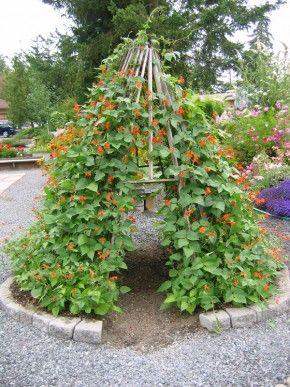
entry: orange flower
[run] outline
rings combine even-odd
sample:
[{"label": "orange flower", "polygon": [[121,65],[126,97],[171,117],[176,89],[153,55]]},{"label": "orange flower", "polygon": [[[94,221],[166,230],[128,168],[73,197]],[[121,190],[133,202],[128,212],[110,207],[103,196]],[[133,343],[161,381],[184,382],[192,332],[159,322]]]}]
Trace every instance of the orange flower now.
[{"label": "orange flower", "polygon": [[263,286],[263,290],[268,291],[269,289],[269,285],[267,284],[263,284],[262,288]]},{"label": "orange flower", "polygon": [[209,167],[205,167],[205,172],[208,173],[212,171],[212,168]]},{"label": "orange flower", "polygon": [[108,192],[106,196],[106,200],[108,201],[111,201],[113,196],[113,192]]},{"label": "orange flower", "polygon": [[70,242],[67,246],[67,250],[69,251],[73,251],[75,248],[75,244],[72,242]]},{"label": "orange flower", "polygon": [[83,204],[86,202],[87,198],[86,196],[82,195],[80,195],[79,198],[80,203]]},{"label": "orange flower", "polygon": [[158,132],[158,136],[161,137],[165,137],[167,133],[166,129],[162,128],[160,128]]},{"label": "orange flower", "polygon": [[151,122],[151,124],[153,127],[157,127],[159,125],[159,121],[157,119],[153,119]]},{"label": "orange flower", "polygon": [[192,208],[185,210],[184,213],[184,217],[189,217],[193,214],[195,210]]},{"label": "orange flower", "polygon": [[167,99],[165,99],[161,101],[161,106],[166,108],[166,107],[170,106],[170,101]]},{"label": "orange flower", "polygon": [[87,177],[91,177],[92,173],[92,172],[88,170],[89,171],[85,171],[85,176]]},{"label": "orange flower", "polygon": [[234,220],[230,220],[229,223],[231,226],[235,225],[236,222]]},{"label": "orange flower", "polygon": [[164,205],[168,207],[170,207],[171,203],[171,200],[167,199],[164,200]]},{"label": "orange flower", "polygon": [[112,275],[109,279],[112,281],[114,281],[118,280],[118,276],[114,275],[113,277]]},{"label": "orange flower", "polygon": [[238,257],[235,257],[235,261],[240,261],[241,257],[240,259],[240,256],[236,256]]},{"label": "orange flower", "polygon": [[207,136],[207,139],[210,144],[215,144],[216,142],[217,141],[215,136],[211,134]]},{"label": "orange flower", "polygon": [[107,180],[109,184],[112,184],[115,178],[113,176],[109,175],[107,179]]},{"label": "orange flower", "polygon": [[184,111],[183,107],[179,107],[175,112],[177,115],[182,116],[185,114],[185,109]]},{"label": "orange flower", "polygon": [[98,254],[99,259],[103,260],[107,259],[110,255],[111,252],[110,251],[104,252],[103,253],[100,251],[96,254]]},{"label": "orange flower", "polygon": [[185,83],[185,80],[183,76],[180,76],[178,80],[178,82],[181,86],[182,85]]},{"label": "orange flower", "polygon": [[103,147],[105,148],[103,149],[110,149],[110,143],[105,143]]},{"label": "orange flower", "polygon": [[127,71],[127,74],[130,76],[134,76],[135,75],[135,71],[137,71],[133,68],[129,68]]},{"label": "orange flower", "polygon": [[129,215],[128,218],[128,220],[132,222],[133,223],[137,222],[136,221],[136,217],[132,215]]},{"label": "orange flower", "polygon": [[206,187],[204,190],[204,192],[206,196],[211,194],[212,192],[211,188],[210,187]]},{"label": "orange flower", "polygon": [[187,172],[185,171],[180,171],[178,175],[180,176],[178,177],[186,177],[187,176]]},{"label": "orange flower", "polygon": [[131,134],[134,136],[140,135],[141,131],[140,133],[140,128],[136,126],[131,129]]},{"label": "orange flower", "polygon": [[111,123],[110,122],[106,122],[104,125],[105,130],[108,131],[111,127]]},{"label": "orange flower", "polygon": [[214,119],[215,121],[219,116],[219,115],[215,110],[212,114],[212,116]]},{"label": "orange flower", "polygon": [[245,277],[246,276],[246,272],[241,271],[240,274],[241,277]]},{"label": "orange flower", "polygon": [[239,282],[237,279],[233,279],[235,280],[233,282],[234,286],[238,286]]},{"label": "orange flower", "polygon": [[255,277],[259,279],[263,279],[263,274],[260,272],[255,272],[253,273],[254,277]]},{"label": "orange flower", "polygon": [[222,216],[222,217],[225,222],[229,220],[230,216],[230,215],[231,214],[227,213]]},{"label": "orange flower", "polygon": [[152,140],[153,143],[162,143],[163,141],[164,140],[160,137],[156,136],[157,137],[153,137]]},{"label": "orange flower", "polygon": [[137,80],[135,84],[136,88],[139,90],[143,89],[142,88],[142,82],[139,80]]},{"label": "orange flower", "polygon": [[134,114],[135,118],[139,118],[141,115],[141,114],[140,110],[136,109],[133,109],[133,116]]},{"label": "orange flower", "polygon": [[202,234],[206,232],[206,227],[202,226],[201,226],[198,231],[200,231],[198,232]]},{"label": "orange flower", "polygon": [[201,139],[200,141],[199,139],[199,144],[201,147],[205,147],[206,145],[206,140],[205,139]]},{"label": "orange flower", "polygon": [[104,150],[102,146],[100,146],[97,148],[97,152],[96,153],[101,156],[104,155]]},{"label": "orange flower", "polygon": [[90,104],[91,107],[95,107],[97,103],[96,101],[91,101]]},{"label": "orange flower", "polygon": [[100,210],[98,213],[98,217],[103,217],[105,215],[105,211],[104,210]]},{"label": "orange flower", "polygon": [[208,234],[209,237],[215,237],[216,236],[216,232],[213,231],[209,231]]},{"label": "orange flower", "polygon": [[77,114],[79,114],[81,110],[81,106],[79,104],[75,103],[74,106],[74,112]]}]

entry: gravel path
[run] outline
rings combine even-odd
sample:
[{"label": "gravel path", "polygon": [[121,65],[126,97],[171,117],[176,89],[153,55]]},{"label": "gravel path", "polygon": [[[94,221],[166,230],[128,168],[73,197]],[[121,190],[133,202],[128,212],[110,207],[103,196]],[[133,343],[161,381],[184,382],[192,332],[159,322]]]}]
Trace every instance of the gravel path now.
[{"label": "gravel path", "polygon": [[[285,315],[263,324],[258,324],[250,329],[244,328],[227,331],[218,336],[202,330],[188,336],[184,341],[176,341],[173,345],[151,353],[134,352],[129,348],[116,349],[104,346],[95,346],[66,341],[47,336],[33,327],[23,325],[12,320],[0,310],[0,386],[126,386],[273,386],[277,383],[285,381],[290,372],[290,318]],[[38,194],[44,181],[39,170],[27,171],[25,177],[18,181],[0,196],[0,238],[14,236],[33,220],[33,197]],[[0,261],[0,283],[9,275],[9,266],[7,258],[2,254]]]}]

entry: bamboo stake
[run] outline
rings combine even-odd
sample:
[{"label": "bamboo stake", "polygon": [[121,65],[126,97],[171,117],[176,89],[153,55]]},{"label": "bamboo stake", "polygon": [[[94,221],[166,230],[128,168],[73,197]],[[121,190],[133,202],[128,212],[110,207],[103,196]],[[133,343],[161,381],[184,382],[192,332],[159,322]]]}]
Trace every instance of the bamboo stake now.
[{"label": "bamboo stake", "polygon": [[132,57],[134,49],[131,48],[130,51],[130,53],[128,57],[125,65],[123,70],[126,75],[126,72],[127,70]]},{"label": "bamboo stake", "polygon": [[[165,80],[162,77],[161,66],[159,58],[157,53],[154,50],[154,59],[156,64],[157,72],[158,72],[161,86],[161,90],[163,89],[164,93],[170,104],[172,106],[173,102],[172,98],[169,92],[168,87]],[[167,129],[167,136],[169,145],[173,147],[173,137],[172,132],[170,126],[170,122],[169,125]],[[180,193],[181,190],[185,183],[185,179],[181,177],[179,177],[178,182],[178,192]],[[176,156],[172,154],[172,156],[175,156],[173,161],[176,166],[178,166],[178,160]],[[184,129],[182,125],[183,131]]]},{"label": "bamboo stake", "polygon": [[[148,59],[149,53],[149,49],[150,48],[146,47],[145,55],[143,63],[141,72],[140,76],[143,78],[144,78],[146,67]],[[142,88],[138,89],[138,91],[136,100],[137,104],[139,102]]]},{"label": "bamboo stake", "polygon": [[[148,72],[148,83],[149,99],[148,97],[149,105],[148,113],[149,115],[148,119],[149,123],[149,126],[152,125],[153,115],[153,108],[152,104],[153,94],[153,85],[152,64],[152,47],[150,47],[149,50]],[[150,130],[149,137],[148,147],[149,155],[153,150],[153,134]],[[149,171],[149,180],[154,178],[153,177],[153,164],[152,160],[148,159]]]},{"label": "bamboo stake", "polygon": [[137,68],[135,76],[138,76],[139,74],[139,73],[141,66],[145,51],[147,49],[147,45],[145,48],[141,49],[141,51],[138,63],[139,63],[138,66],[138,68]]},{"label": "bamboo stake", "polygon": [[124,54],[120,63],[119,69],[117,70],[122,71],[124,65],[129,55],[129,51],[131,50],[129,50],[125,53],[127,54]]},{"label": "bamboo stake", "polygon": [[[163,94],[161,82],[161,78],[156,63],[154,63],[153,68],[153,72],[157,89],[158,93]],[[168,125],[166,129],[168,142],[169,146],[171,149],[174,148],[173,138],[171,129],[170,124],[169,122]],[[178,166],[178,161],[176,156],[173,152],[172,155],[172,159],[175,166]],[[153,57],[157,58],[156,57],[156,53],[153,54],[155,54]],[[162,100],[160,95],[159,99]]]},{"label": "bamboo stake", "polygon": [[[173,99],[169,92],[167,84],[161,76],[161,81],[162,87],[164,91],[164,93],[166,97],[169,101],[172,106],[173,100]],[[154,57],[156,64],[157,67],[160,74],[162,74],[161,66],[159,58],[156,52],[154,52]]]}]

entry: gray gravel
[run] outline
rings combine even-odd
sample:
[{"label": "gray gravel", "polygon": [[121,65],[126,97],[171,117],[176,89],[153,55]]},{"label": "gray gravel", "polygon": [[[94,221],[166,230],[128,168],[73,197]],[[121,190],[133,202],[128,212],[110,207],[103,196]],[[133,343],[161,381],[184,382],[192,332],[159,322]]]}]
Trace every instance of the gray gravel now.
[{"label": "gray gravel", "polygon": [[[150,353],[137,353],[128,348],[116,349],[103,346],[96,346],[66,341],[47,336],[33,327],[23,325],[12,320],[0,310],[0,386],[134,386],[273,386],[277,383],[285,382],[290,372],[290,318],[285,315],[263,324],[258,324],[251,328],[232,329],[219,335],[211,334],[206,331],[200,331],[191,335],[182,341],[177,341],[169,347]],[[19,232],[21,226],[27,226],[33,218],[31,210],[33,206],[33,198],[39,191],[44,181],[39,171],[26,171],[26,176],[12,186],[0,196],[0,238],[7,237]],[[9,266],[7,258],[2,254],[2,265],[0,262],[0,283],[9,275]],[[150,244],[155,242],[154,232],[148,235]]]}]

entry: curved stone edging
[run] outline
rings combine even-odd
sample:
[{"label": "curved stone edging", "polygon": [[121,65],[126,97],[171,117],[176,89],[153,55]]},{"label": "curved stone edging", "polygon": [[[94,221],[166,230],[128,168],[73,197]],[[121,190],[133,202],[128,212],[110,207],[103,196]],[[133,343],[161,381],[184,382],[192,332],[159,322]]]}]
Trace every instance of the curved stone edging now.
[{"label": "curved stone edging", "polygon": [[38,310],[32,307],[24,307],[15,302],[10,291],[10,286],[14,280],[10,276],[5,282],[0,285],[0,307],[6,311],[6,313],[16,320],[35,327],[44,332],[50,335],[65,339],[72,339],[81,342],[97,344],[101,342],[103,321],[95,320],[94,321],[75,317],[55,317],[52,315]]},{"label": "curved stone edging", "polygon": [[282,293],[269,299],[267,307],[263,308],[256,305],[245,307],[236,308],[232,307],[212,312],[202,313],[199,316],[200,325],[212,332],[220,332],[225,329],[241,327],[247,327],[252,325],[255,323],[268,320],[290,310],[290,284],[289,271],[286,266],[281,272],[278,282],[278,286],[281,292]]},{"label": "curved stone edging", "polygon": [[[103,322],[99,320],[89,320],[76,317],[55,317],[50,314],[40,311],[32,307],[24,307],[15,302],[10,291],[10,287],[13,281],[13,277],[9,277],[5,282],[0,285],[0,307],[6,311],[6,313],[16,320],[35,327],[50,335],[65,339],[70,339],[81,342],[96,344],[101,343]],[[199,316],[200,325],[212,332],[220,332],[225,329],[250,326],[258,322],[264,321],[290,310],[290,286],[289,271],[287,267],[281,271],[281,273],[278,284],[282,294],[270,299],[266,308],[262,308],[256,305],[238,308],[228,308],[214,312],[201,313]]]}]

